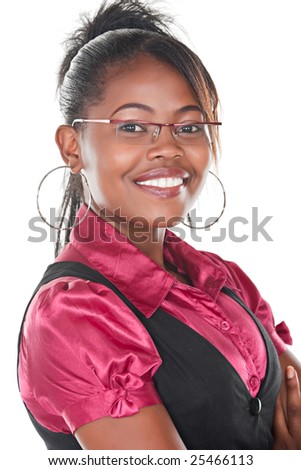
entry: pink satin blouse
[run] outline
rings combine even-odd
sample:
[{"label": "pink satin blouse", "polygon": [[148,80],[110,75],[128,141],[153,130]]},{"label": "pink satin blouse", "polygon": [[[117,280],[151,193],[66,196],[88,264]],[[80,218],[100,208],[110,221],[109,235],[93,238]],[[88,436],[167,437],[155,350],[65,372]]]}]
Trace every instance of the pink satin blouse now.
[{"label": "pink satin blouse", "polygon": [[[19,364],[19,378],[22,399],[36,419],[44,426],[54,432],[72,433],[82,425],[105,416],[118,417],[129,416],[137,412],[142,407],[160,403],[152,378],[162,361],[151,338],[133,312],[107,287],[93,282],[66,276],[53,281],[41,288],[31,304],[24,325]],[[285,343],[292,344],[289,331],[284,322],[276,327],[270,307],[247,276],[235,263],[224,260],[212,253],[198,251],[168,230],[164,247],[164,259],[177,268],[178,272],[188,275],[193,285],[186,285],[164,270],[144,254],[124,236],[90,211],[85,221],[71,232],[71,240],[56,261],[80,261],[99,271],[115,285],[145,316],[149,317],[160,307],[198,332],[214,345],[227,359],[237,371],[253,396],[257,393],[265,373],[266,363],[266,353],[262,338],[253,320],[233,299],[220,292],[223,285],[233,289],[251,309],[266,328],[279,354],[285,350]],[[80,209],[79,218],[87,208]]]}]

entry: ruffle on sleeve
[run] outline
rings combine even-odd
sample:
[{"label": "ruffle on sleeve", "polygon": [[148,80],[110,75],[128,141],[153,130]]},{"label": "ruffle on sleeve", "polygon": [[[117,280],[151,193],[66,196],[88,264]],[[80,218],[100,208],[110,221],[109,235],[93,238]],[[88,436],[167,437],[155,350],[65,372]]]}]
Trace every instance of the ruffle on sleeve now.
[{"label": "ruffle on sleeve", "polygon": [[150,406],[162,403],[153,382],[145,382],[140,378],[129,373],[121,374],[117,375],[112,379],[115,384],[111,390],[100,391],[96,395],[88,397],[67,407],[63,412],[63,416],[72,433],[81,426],[97,419],[105,417],[119,418],[131,416],[139,412],[139,409],[146,406]]},{"label": "ruffle on sleeve", "polygon": [[[144,399],[153,401],[154,389],[153,383],[151,382],[146,383],[139,377],[129,373],[122,374],[116,374],[112,379],[111,383],[112,387],[111,392],[114,398],[109,410],[108,413],[111,417],[116,418],[124,416],[129,416],[138,412],[140,407],[144,406]],[[142,405],[141,398],[143,402]]]},{"label": "ruffle on sleeve", "polygon": [[278,335],[283,341],[284,343],[288,345],[292,345],[293,343],[292,337],[291,337],[289,328],[288,327],[284,321],[283,321],[277,325],[276,326],[275,328]]}]

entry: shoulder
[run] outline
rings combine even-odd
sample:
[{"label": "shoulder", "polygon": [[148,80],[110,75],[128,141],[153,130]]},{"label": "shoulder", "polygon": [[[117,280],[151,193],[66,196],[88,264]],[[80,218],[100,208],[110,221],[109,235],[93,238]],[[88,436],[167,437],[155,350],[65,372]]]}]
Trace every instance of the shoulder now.
[{"label": "shoulder", "polygon": [[244,271],[237,263],[231,260],[227,260],[215,253],[206,251],[202,251],[198,253],[200,253],[203,257],[217,265],[217,266],[224,271],[228,279],[234,283],[239,290],[242,280],[247,280],[251,281],[247,274]]},{"label": "shoulder", "polygon": [[260,303],[264,302],[258,288],[255,283],[243,269],[235,262],[231,260],[227,260],[216,254],[212,252],[202,251],[202,255],[209,260],[214,263],[225,273],[226,277],[226,284],[235,289],[242,299],[254,312],[257,310]]},{"label": "shoulder", "polygon": [[109,343],[112,339],[112,331],[115,338],[127,338],[128,345],[139,344],[141,337],[145,338],[146,333],[142,324],[134,314],[120,298],[110,289],[102,284],[73,277],[62,277],[52,281],[41,287],[33,299],[28,309],[23,332],[25,337],[34,335],[40,339],[41,345],[44,341],[51,342],[59,348],[62,344],[79,347],[83,343],[99,341],[102,336],[102,343]]},{"label": "shoulder", "polygon": [[38,291],[32,300],[29,310],[39,312],[37,313],[45,315],[50,319],[61,314],[61,309],[64,308],[65,314],[73,307],[77,307],[73,312],[74,318],[86,310],[92,310],[96,307],[98,312],[106,311],[111,306],[110,301],[113,296],[118,305],[118,300],[111,290],[102,284],[83,279],[78,278],[71,276],[65,276],[53,280],[42,286]]},{"label": "shoulder", "polygon": [[281,354],[286,348],[285,344],[292,344],[289,329],[283,321],[280,325],[275,326],[274,316],[270,305],[262,296],[258,288],[253,281],[237,263],[223,259],[217,254],[209,252],[202,252],[203,256],[215,263],[226,273],[226,278],[229,283],[229,287],[235,288],[236,292],[257,317],[261,322],[268,332],[279,354]]}]

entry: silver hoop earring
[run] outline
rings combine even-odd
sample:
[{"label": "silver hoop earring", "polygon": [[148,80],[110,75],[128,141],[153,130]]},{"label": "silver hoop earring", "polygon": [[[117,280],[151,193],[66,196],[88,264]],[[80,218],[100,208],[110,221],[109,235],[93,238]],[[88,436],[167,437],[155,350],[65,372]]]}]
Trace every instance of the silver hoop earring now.
[{"label": "silver hoop earring", "polygon": [[[56,230],[70,230],[75,227],[81,224],[87,216],[92,204],[92,196],[86,176],[82,173],[74,174],[71,173],[70,167],[66,166],[60,166],[51,170],[43,177],[38,186],[36,198],[36,203],[38,212],[40,216],[45,223],[52,228]],[[70,180],[70,175],[80,175],[82,182],[82,186],[85,193],[85,188],[88,198],[88,202],[84,201],[87,205],[87,209],[81,219],[77,221],[72,226],[68,226],[64,227],[62,223],[62,219],[59,223],[59,226],[57,226],[47,220],[47,219],[42,213],[40,199],[41,201],[41,189],[47,178],[58,170],[64,170],[64,175],[62,179],[62,183],[68,184]],[[59,217],[55,217],[55,220],[60,219]],[[52,193],[55,191],[52,187]],[[53,214],[50,213],[50,219]],[[66,189],[65,187],[64,194],[65,194]],[[50,210],[51,213],[51,207]],[[63,217],[60,218],[63,219]]]},{"label": "silver hoop earring", "polygon": [[225,210],[226,204],[226,193],[223,185],[220,179],[211,171],[209,171],[210,174],[214,176],[219,183],[222,189],[223,195],[223,206],[220,215],[212,222],[203,226],[196,226],[192,225],[192,218],[189,212],[187,215],[187,219],[189,223],[185,222],[185,218],[184,220],[182,220],[183,225],[184,225],[192,229],[206,229],[212,226],[219,221],[223,214]]}]

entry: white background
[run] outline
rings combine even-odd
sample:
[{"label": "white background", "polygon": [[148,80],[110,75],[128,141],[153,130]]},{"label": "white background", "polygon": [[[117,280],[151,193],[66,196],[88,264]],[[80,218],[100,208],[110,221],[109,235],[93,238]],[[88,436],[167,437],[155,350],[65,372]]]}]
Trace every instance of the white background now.
[{"label": "white background", "polygon": [[[299,0],[238,0],[171,0],[165,3],[166,10],[174,14],[187,33],[183,38],[189,46],[197,51],[215,81],[222,104],[222,156],[219,173],[227,192],[227,209],[220,223],[204,236],[199,248],[216,252],[226,259],[235,261],[247,272],[273,309],[276,323],[286,320],[294,338],[293,352],[301,358],[300,307],[299,297],[300,289],[300,125],[301,92]],[[2,427],[6,436],[5,448],[29,457],[32,451],[44,449],[44,445],[31,425],[18,395],[15,366],[18,331],[24,309],[34,288],[45,268],[53,259],[53,246],[48,240],[43,243],[29,243],[28,219],[37,215],[35,204],[36,188],[42,176],[61,162],[54,140],[55,129],[62,122],[55,97],[56,73],[62,53],[61,43],[74,27],[81,11],[94,11],[100,3],[96,0],[53,0],[49,2],[19,0],[1,5],[1,198],[2,210],[1,233],[2,259],[2,297],[1,372]],[[229,220],[235,216],[246,217],[250,222],[247,226],[237,225],[237,236],[248,234],[248,240],[242,243],[235,243],[228,238],[223,243],[212,243],[212,235],[218,235],[220,227],[228,227]],[[274,240],[268,243],[261,235],[256,243],[251,238],[251,207],[258,207],[260,220],[269,215],[274,216],[265,228]]]}]

